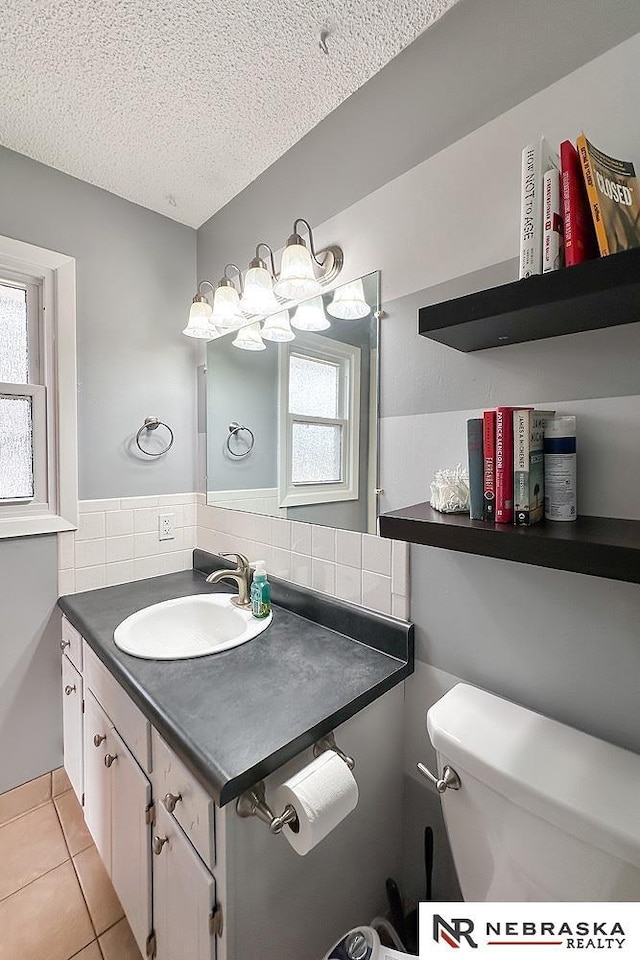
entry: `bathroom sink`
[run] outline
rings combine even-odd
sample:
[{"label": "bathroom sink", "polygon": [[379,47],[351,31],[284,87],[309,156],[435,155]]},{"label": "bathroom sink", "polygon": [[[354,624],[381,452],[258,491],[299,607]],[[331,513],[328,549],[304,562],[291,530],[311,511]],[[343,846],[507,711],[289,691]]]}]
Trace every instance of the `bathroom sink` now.
[{"label": "bathroom sink", "polygon": [[232,595],[216,593],[183,597],[162,602],[143,609],[124,620],[114,631],[114,643],[123,651],[134,656],[147,659],[168,660],[198,657],[225,651],[254,639],[268,627],[272,619],[272,614],[260,621],[251,615],[250,608],[240,609],[231,603]]}]

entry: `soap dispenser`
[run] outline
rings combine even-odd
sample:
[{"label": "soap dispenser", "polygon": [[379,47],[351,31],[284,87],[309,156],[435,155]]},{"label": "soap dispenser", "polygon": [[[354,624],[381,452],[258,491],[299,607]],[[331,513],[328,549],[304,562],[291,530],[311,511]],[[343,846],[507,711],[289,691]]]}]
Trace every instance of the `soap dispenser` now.
[{"label": "soap dispenser", "polygon": [[258,619],[263,619],[269,616],[271,609],[271,602],[270,585],[267,578],[266,567],[266,561],[259,560],[254,563],[255,570],[251,588],[251,601],[252,615]]}]

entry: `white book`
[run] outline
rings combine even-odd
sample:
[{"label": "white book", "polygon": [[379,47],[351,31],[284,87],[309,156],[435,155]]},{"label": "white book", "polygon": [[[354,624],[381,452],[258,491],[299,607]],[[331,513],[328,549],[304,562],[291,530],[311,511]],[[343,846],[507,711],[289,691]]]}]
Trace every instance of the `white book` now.
[{"label": "white book", "polygon": [[562,266],[563,244],[563,217],[561,209],[560,184],[560,174],[558,170],[552,169],[544,173],[543,186],[543,273],[555,271]]},{"label": "white book", "polygon": [[544,174],[551,169],[558,169],[559,165],[558,157],[553,155],[545,138],[542,137],[526,146],[522,153],[521,182],[521,210],[519,279],[542,273],[543,183]]}]

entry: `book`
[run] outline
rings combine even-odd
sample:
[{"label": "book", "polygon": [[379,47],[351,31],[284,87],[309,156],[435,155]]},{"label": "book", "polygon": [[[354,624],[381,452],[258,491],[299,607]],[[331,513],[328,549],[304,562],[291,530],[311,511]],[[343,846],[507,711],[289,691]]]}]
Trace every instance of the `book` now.
[{"label": "book", "polygon": [[640,246],[640,193],[633,163],[613,158],[596,149],[582,133],[578,138],[577,145],[600,254],[604,256]]},{"label": "book", "polygon": [[520,279],[542,273],[542,219],[543,213],[542,196],[544,175],[549,169],[558,168],[558,157],[553,155],[546,140],[542,137],[526,146],[522,152],[521,167],[521,210],[520,233],[520,256],[519,275]]},{"label": "book", "polygon": [[513,505],[513,415],[514,407],[501,406],[496,409],[495,460],[495,523],[513,523],[514,516]]},{"label": "book", "polygon": [[555,412],[525,409],[513,410],[513,431],[514,507],[514,523],[518,526],[532,525],[543,519],[544,511],[544,432],[546,420],[553,416]]},{"label": "book", "polygon": [[484,520],[484,489],[483,432],[484,423],[483,418],[472,418],[467,420],[467,438],[468,468],[470,499],[470,519]]},{"label": "book", "polygon": [[543,226],[543,273],[555,271],[563,265],[563,221],[560,196],[560,175],[558,169],[551,169],[544,174],[543,183],[543,205],[544,209]]},{"label": "book", "polygon": [[484,412],[483,419],[483,489],[484,521],[495,522],[495,442],[496,410],[489,410]]},{"label": "book", "polygon": [[562,206],[564,227],[564,257],[566,266],[573,266],[598,256],[598,249],[591,212],[579,156],[575,147],[570,141],[566,140],[560,144],[561,181]]}]

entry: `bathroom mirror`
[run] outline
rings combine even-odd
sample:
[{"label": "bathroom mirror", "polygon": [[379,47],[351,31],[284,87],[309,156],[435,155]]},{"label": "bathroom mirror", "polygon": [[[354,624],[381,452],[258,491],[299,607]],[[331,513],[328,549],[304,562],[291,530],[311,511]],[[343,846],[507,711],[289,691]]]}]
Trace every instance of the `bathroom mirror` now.
[{"label": "bathroom mirror", "polygon": [[375,532],[377,515],[378,453],[378,330],[380,273],[375,272],[221,337],[207,344],[207,501],[210,505],[363,532]]}]

